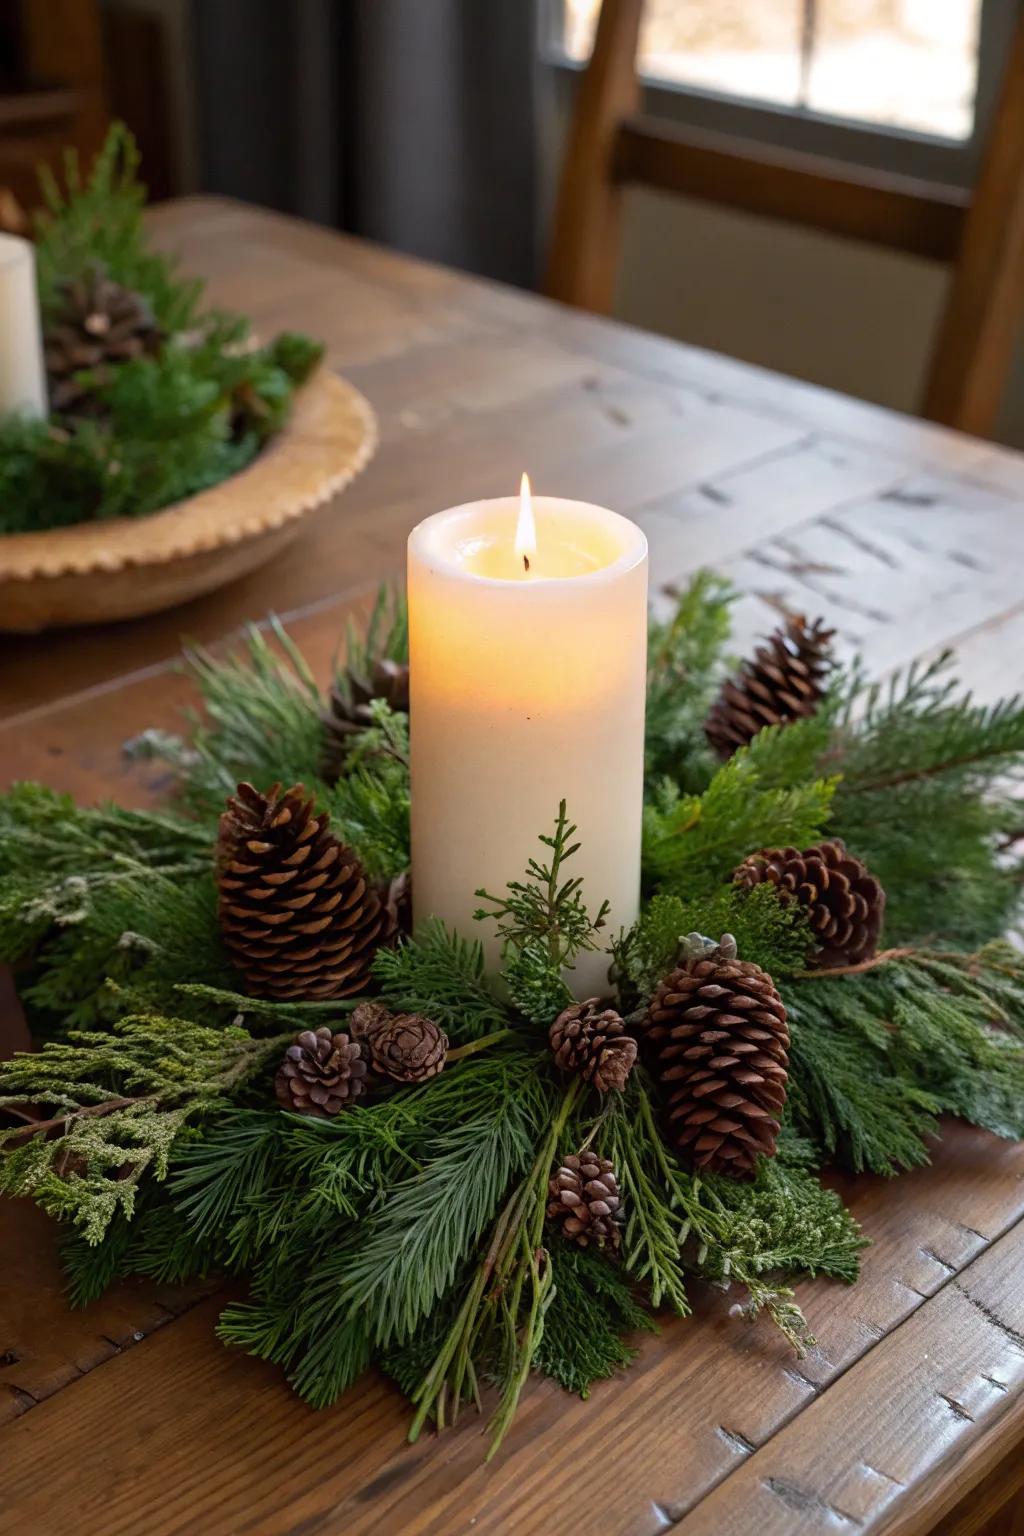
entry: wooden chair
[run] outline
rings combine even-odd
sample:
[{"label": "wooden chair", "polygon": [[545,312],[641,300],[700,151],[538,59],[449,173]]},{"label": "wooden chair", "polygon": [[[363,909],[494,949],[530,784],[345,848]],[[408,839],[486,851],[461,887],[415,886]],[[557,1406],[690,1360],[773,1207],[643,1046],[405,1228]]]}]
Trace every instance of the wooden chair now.
[{"label": "wooden chair", "polygon": [[992,434],[1010,361],[1024,297],[1024,12],[1019,20],[973,196],[958,189],[851,165],[817,155],[782,150],[732,136],[687,129],[641,116],[636,59],[643,0],[603,0],[592,57],[580,84],[555,215],[545,289],[550,296],[599,313],[610,309],[618,257],[622,188],[629,184],[641,184],[953,263],[953,278],[931,357],[922,407],[924,417],[984,436]]}]

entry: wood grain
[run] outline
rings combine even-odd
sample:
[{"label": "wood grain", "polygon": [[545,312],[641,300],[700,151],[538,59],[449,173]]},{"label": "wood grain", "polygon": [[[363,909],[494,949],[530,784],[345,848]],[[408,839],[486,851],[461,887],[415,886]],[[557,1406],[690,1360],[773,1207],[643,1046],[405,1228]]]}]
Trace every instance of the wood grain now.
[{"label": "wood grain", "polygon": [[[219,1298],[128,1285],[81,1314],[68,1314],[60,1294],[52,1228],[27,1207],[0,1207],[8,1264],[0,1307],[0,1392],[1,1529],[89,1536],[322,1532],[587,1532],[589,1536],[645,1536],[671,1528],[746,1532],[923,1531],[941,1517],[951,1536],[997,1536],[1002,1505],[1018,1488],[1022,1406],[1024,1150],[951,1124],[931,1166],[894,1181],[837,1182],[873,1242],[856,1289],[818,1282],[799,1290],[820,1345],[798,1363],[766,1324],[748,1328],[729,1312],[736,1297],[695,1289],[695,1318],[643,1343],[637,1368],[578,1403],[545,1382],[532,1384],[501,1460],[484,1469],[478,1421],[407,1448],[405,1407],[388,1383],[370,1376],[327,1414],[305,1410],[274,1371],[214,1343]],[[671,586],[701,564],[714,563],[739,582],[739,644],[774,621],[779,608],[827,609],[879,672],[958,640],[969,680],[990,695],[1020,686],[1024,620],[1018,540],[1024,459],[964,437],[303,226],[235,205],[196,199],[153,215],[159,239],[211,278],[211,298],[251,309],[260,329],[301,325],[327,334],[331,357],[368,396],[380,416],[382,451],[367,473],[273,568],[175,613],[99,630],[0,645],[0,780],[35,776],[88,802],[159,803],[170,787],[159,765],[126,760],[120,744],[149,724],[174,728],[193,694],[175,664],[182,633],[223,647],[243,622],[277,608],[323,680],[348,614],[364,611],[377,576],[399,570],[405,532],[422,513],[471,495],[505,492],[525,465],[544,488],[601,499],[626,509],[649,533],[656,584]]]}]

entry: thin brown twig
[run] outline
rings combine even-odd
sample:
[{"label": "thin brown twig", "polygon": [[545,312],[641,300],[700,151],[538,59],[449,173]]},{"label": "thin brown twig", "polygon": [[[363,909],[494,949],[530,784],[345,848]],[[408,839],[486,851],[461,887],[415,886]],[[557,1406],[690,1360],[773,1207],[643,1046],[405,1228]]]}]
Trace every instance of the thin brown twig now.
[{"label": "thin brown twig", "polygon": [[16,1128],[6,1136],[6,1140],[11,1141],[23,1136],[29,1138],[68,1126],[74,1121],[88,1117],[105,1115],[129,1106],[142,1104],[150,1101],[151,1095],[142,1097],[120,1097],[89,1106],[81,1106],[49,1120],[37,1120]]},{"label": "thin brown twig", "polygon": [[915,947],[893,948],[881,952],[872,958],[852,965],[820,969],[806,969],[795,972],[798,978],[816,979],[829,978],[866,973],[881,965],[919,954],[921,951]]}]

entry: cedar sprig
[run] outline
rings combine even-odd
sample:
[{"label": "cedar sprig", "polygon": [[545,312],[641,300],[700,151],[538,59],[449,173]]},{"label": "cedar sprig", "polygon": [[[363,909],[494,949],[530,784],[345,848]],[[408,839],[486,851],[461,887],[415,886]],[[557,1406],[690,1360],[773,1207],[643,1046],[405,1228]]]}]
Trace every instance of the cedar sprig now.
[{"label": "cedar sprig", "polygon": [[722,1176],[695,1176],[679,1166],[658,1132],[649,1093],[639,1081],[610,1110],[603,1133],[618,1172],[627,1218],[622,1254],[625,1267],[650,1288],[653,1303],[662,1298],[683,1314],[688,1311],[684,1274],[689,1269],[704,1279],[746,1287],[752,1316],[764,1309],[799,1353],[810,1343],[805,1324],[784,1281],[795,1276],[823,1274],[853,1282],[857,1275],[863,1239],[841,1201],[800,1164],[788,1165],[784,1156],[760,1160],[754,1182],[742,1184]]},{"label": "cedar sprig", "polygon": [[569,819],[564,799],[559,806],[553,834],[540,834],[539,841],[551,852],[547,860],[529,857],[525,878],[508,882],[505,896],[492,895],[482,888],[474,894],[489,905],[476,910],[475,918],[495,922],[509,965],[507,976],[532,1013],[531,995],[569,997],[561,977],[581,952],[599,950],[609,904],[604,900],[593,917],[583,899],[583,877],[564,874],[563,866],[578,852],[581,843],[573,841],[578,829]]},{"label": "cedar sprig", "polygon": [[39,1116],[11,1129],[0,1129],[0,1192],[33,1198],[52,1215],[80,1225],[88,1242],[99,1243],[116,1213],[132,1216],[137,1187],[146,1172],[159,1181],[167,1177],[172,1148],[185,1126],[220,1101],[228,1099],[267,1067],[291,1037],[256,1041],[240,1026],[217,1030],[172,1017],[129,1017],[118,1022],[110,1034],[76,1031],[65,1041],[48,1043],[40,1053],[19,1055],[0,1065],[0,1107],[39,1106]]},{"label": "cedar sprig", "polygon": [[778,980],[805,967],[812,940],[805,908],[780,902],[775,889],[763,884],[748,890],[725,884],[703,899],[684,900],[681,896],[659,893],[650,900],[633,928],[619,937],[612,949],[619,989],[627,1007],[632,1008],[650,996],[663,978],[677,963],[682,937],[692,932],[727,933],[734,935],[742,959],[755,963]]},{"label": "cedar sprig", "polygon": [[739,750],[721,766],[703,795],[681,795],[676,786],[667,780],[644,807],[644,873],[649,887],[702,898],[714,892],[751,850],[767,846],[806,845],[814,842],[827,825],[836,780],[816,777],[776,784],[768,750],[789,750],[781,738],[802,730],[803,722],[797,722],[783,730],[771,728],[769,743],[755,742]]}]

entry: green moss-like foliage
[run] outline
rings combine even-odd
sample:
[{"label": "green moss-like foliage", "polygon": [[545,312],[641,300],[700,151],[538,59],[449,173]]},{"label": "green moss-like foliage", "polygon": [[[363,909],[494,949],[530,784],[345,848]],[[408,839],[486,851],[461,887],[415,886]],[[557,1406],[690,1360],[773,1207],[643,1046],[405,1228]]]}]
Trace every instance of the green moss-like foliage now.
[{"label": "green moss-like foliage", "polygon": [[87,179],[82,178],[75,155],[66,157],[63,191],[51,173],[42,174],[45,206],[39,218],[37,256],[40,302],[45,325],[59,308],[59,284],[98,264],[115,280],[145,296],[166,338],[157,354],[114,367],[112,377],[94,389],[96,409],[89,419],[55,416],[44,422],[12,415],[0,418],[0,534],[51,528],[102,519],[143,516],[218,483],[246,466],[286,421],[294,394],[320,360],[323,348],[305,336],[284,334],[263,346],[251,346],[247,319],[222,313],[199,314],[201,283],[179,275],[172,260],[150,248],[141,222],[146,190],[137,179],[138,151],[124,125],[114,126]]}]

